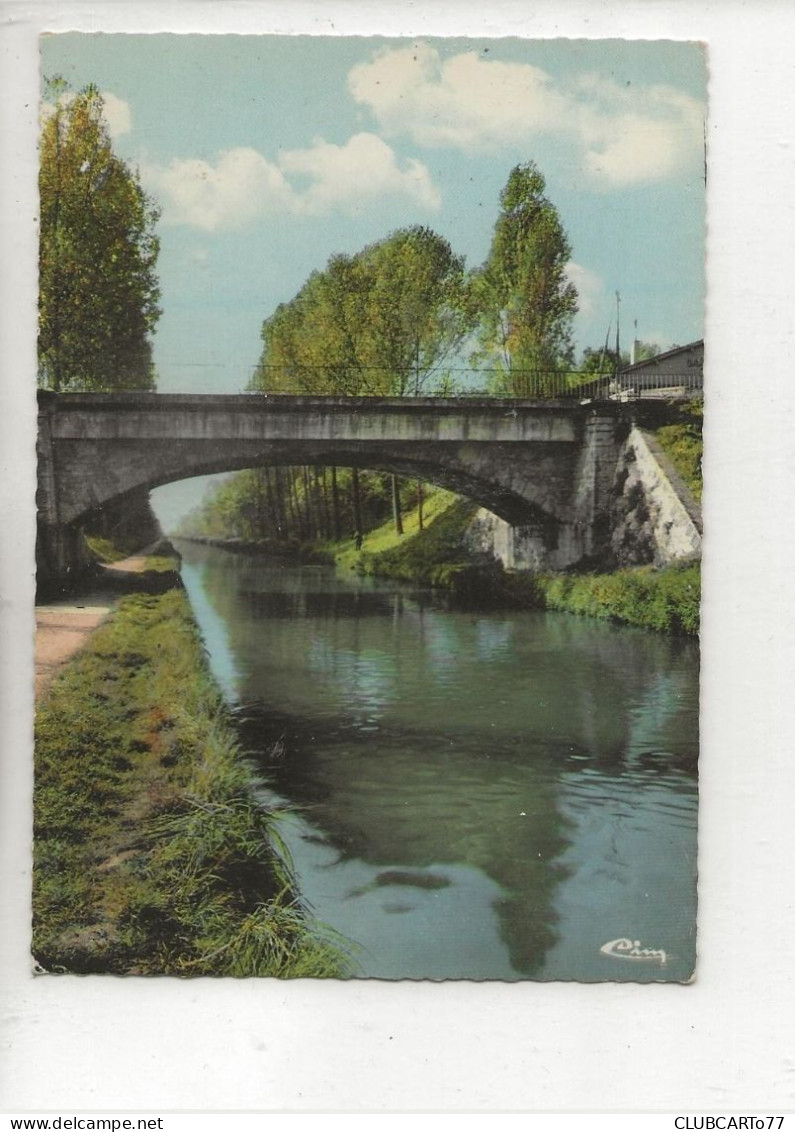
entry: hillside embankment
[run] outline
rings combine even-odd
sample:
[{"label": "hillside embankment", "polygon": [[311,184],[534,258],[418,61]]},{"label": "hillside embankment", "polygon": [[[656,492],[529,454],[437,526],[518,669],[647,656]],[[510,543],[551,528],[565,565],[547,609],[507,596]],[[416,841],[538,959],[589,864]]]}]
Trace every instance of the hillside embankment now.
[{"label": "hillside embankment", "polygon": [[[260,804],[256,773],[240,752],[227,708],[212,677],[186,595],[175,579],[173,559],[116,570],[115,582],[129,592],[73,614],[84,619],[68,642],[78,648],[56,673],[50,669],[38,700],[35,735],[33,953],[41,971],[121,974],[325,976],[346,974],[351,962],[340,941],[319,931],[302,905],[278,834],[279,815]],[[162,580],[148,590],[135,585],[160,574]],[[67,606],[59,617],[73,615]]]}]

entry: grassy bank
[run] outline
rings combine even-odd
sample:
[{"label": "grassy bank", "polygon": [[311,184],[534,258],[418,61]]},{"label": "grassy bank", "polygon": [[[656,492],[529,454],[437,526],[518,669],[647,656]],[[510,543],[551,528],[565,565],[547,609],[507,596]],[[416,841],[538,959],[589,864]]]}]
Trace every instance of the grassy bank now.
[{"label": "grassy bank", "polygon": [[160,594],[127,595],[63,672],[36,714],[36,747],[34,883],[34,955],[48,971],[192,975],[329,976],[344,973],[346,958],[337,941],[315,931],[298,898],[284,854],[279,851],[278,818],[255,803],[253,774],[240,755],[184,592],[176,587]]},{"label": "grassy bank", "polygon": [[357,567],[361,572],[458,591],[478,567],[466,546],[464,538],[468,526],[477,509],[476,503],[454,498],[434,501],[437,505],[425,519],[422,531],[416,528],[416,512],[406,516],[406,533],[401,537],[395,537],[392,529],[375,533],[378,537],[368,540],[358,559]]},{"label": "grassy bank", "polygon": [[442,490],[431,496],[424,529],[419,531],[416,511],[404,517],[405,535],[397,537],[391,522],[368,535],[360,553],[348,542],[337,548],[337,562],[365,573],[442,588],[463,597],[503,604],[563,611],[604,620],[611,620],[663,632],[696,635],[699,627],[700,569],[696,562],[659,569],[640,567],[599,574],[560,573],[535,575],[505,571],[499,563],[474,556],[466,545],[465,533],[477,506]]},{"label": "grassy bank", "polygon": [[522,604],[633,625],[652,630],[685,635],[697,635],[699,630],[700,584],[700,565],[692,562],[660,569],[639,567],[602,574],[556,574],[540,575],[506,574],[504,581],[506,591]]},{"label": "grassy bank", "polygon": [[697,501],[701,501],[703,486],[702,468],[703,448],[703,403],[697,402],[683,410],[683,419],[676,423],[661,426],[654,430],[655,437],[674,467]]},{"label": "grassy bank", "polygon": [[357,552],[351,540],[332,547],[338,564],[364,574],[371,574],[443,589],[461,596],[487,596],[493,589],[492,584],[500,567],[483,558],[476,559],[466,544],[465,535],[472,518],[478,509],[478,505],[442,489],[435,489],[428,494],[423,506],[423,524],[420,528],[418,508],[412,509],[403,516],[404,535],[396,535],[392,520],[366,535],[361,551]]}]

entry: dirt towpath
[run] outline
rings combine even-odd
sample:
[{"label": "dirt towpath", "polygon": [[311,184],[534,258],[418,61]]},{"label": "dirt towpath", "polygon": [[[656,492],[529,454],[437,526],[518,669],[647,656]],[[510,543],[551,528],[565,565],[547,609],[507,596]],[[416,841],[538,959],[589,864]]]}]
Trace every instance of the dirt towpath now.
[{"label": "dirt towpath", "polygon": [[[87,595],[83,598],[72,598],[36,606],[35,677],[35,697],[38,701],[67,662],[83,646],[90,635],[107,616],[114,604],[115,596],[98,591]],[[139,573],[144,571],[146,559],[144,555],[139,555],[105,566],[106,570],[123,573]]]},{"label": "dirt towpath", "polygon": [[106,604],[93,604],[80,605],[66,602],[36,607],[35,669],[35,697],[38,701],[66,663],[83,645],[95,628],[105,619],[111,608],[111,601]]}]

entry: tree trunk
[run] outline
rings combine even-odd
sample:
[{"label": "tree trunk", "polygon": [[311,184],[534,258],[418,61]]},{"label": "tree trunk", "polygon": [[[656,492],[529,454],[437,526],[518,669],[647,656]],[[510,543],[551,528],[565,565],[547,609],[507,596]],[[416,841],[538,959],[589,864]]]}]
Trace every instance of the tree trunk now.
[{"label": "tree trunk", "polygon": [[252,533],[254,537],[259,539],[264,538],[267,526],[266,509],[265,478],[264,469],[258,467],[255,472],[256,490],[256,515]]},{"label": "tree trunk", "polygon": [[295,532],[298,538],[302,538],[304,533],[304,519],[302,514],[298,497],[296,481],[297,475],[296,469],[292,468],[288,470],[288,487],[289,497],[295,525]]},{"label": "tree trunk", "polygon": [[302,478],[304,494],[305,520],[305,537],[308,542],[312,537],[312,520],[311,491],[309,471],[308,466],[304,465],[302,469]]},{"label": "tree trunk", "polygon": [[424,496],[423,489],[423,485],[421,481],[417,481],[416,486],[416,492],[418,515],[418,526],[420,531],[424,530],[423,513]]},{"label": "tree trunk", "polygon": [[329,495],[327,470],[324,465],[320,471],[320,486],[322,503],[324,527],[324,538],[329,541],[332,536],[332,527],[329,500]]},{"label": "tree trunk", "polygon": [[332,513],[333,519],[333,535],[335,541],[339,541],[341,537],[340,508],[339,492],[337,478],[337,467],[332,465],[331,472]]},{"label": "tree trunk", "polygon": [[354,525],[354,532],[360,535],[364,534],[362,521],[360,488],[359,479],[359,473],[357,468],[352,468],[352,494]]},{"label": "tree trunk", "polygon": [[264,468],[269,516],[272,533],[277,539],[282,539],[284,536],[279,507],[278,484],[278,479],[274,487],[274,481],[273,470],[269,465]]},{"label": "tree trunk", "polygon": [[277,507],[279,515],[281,536],[286,540],[290,537],[291,531],[289,509],[289,491],[285,486],[283,469],[277,466],[274,470],[275,474],[276,494]]},{"label": "tree trunk", "polygon": [[403,536],[403,527],[397,476],[393,474],[391,478],[392,504],[395,531],[397,535]]}]

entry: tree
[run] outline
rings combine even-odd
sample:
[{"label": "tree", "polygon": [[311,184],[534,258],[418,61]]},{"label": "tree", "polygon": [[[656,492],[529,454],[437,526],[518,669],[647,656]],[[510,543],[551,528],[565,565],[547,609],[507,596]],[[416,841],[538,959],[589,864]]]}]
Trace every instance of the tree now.
[{"label": "tree", "polygon": [[361,321],[361,296],[357,293],[363,281],[353,258],[337,254],[330,259],[324,272],[315,271],[292,300],[279,306],[263,325],[261,333],[263,348],[259,363],[249,386],[253,390],[310,394],[354,394],[372,392],[368,385],[369,376],[358,363],[356,340]]},{"label": "tree", "polygon": [[394,396],[419,395],[433,376],[439,374],[444,362],[461,343],[466,326],[463,305],[463,259],[453,253],[448,242],[428,228],[415,227],[396,232],[385,240],[366,248],[359,256],[358,265],[363,277],[361,290],[363,322],[357,353],[370,372],[375,373],[384,392]]},{"label": "tree", "polygon": [[352,256],[334,255],[323,272],[314,272],[293,300],[280,306],[262,325],[263,352],[249,388],[257,390],[392,396],[416,395],[422,391],[464,336],[463,259],[454,254],[448,242],[428,228],[414,227],[398,231]]},{"label": "tree", "polygon": [[660,354],[660,347],[654,343],[650,343],[640,340],[635,340],[634,346],[635,362],[653,359]]},{"label": "tree", "polygon": [[586,347],[583,353],[583,357],[580,367],[580,372],[584,374],[591,374],[600,375],[616,373],[618,369],[629,364],[629,355],[623,351],[618,359],[614,349],[607,347],[596,348]]},{"label": "tree", "polygon": [[72,97],[61,79],[48,84],[54,107],[43,123],[40,144],[40,237],[39,383],[56,391],[85,390],[151,389],[155,386],[150,336],[160,315],[158,282],[154,271],[160,245],[154,230],[160,213],[140,185],[137,174],[113,153],[108,129],[103,117],[103,99],[96,87],[88,86]]},{"label": "tree", "polygon": [[555,387],[549,376],[561,368],[572,366],[571,324],[577,309],[577,290],[566,274],[572,250],[557,211],[545,195],[545,180],[533,162],[514,167],[500,196],[501,211],[496,223],[489,256],[481,269],[473,275],[470,300],[478,321],[479,350],[473,357],[480,364],[489,363],[496,368],[498,391],[518,396],[542,395]]},{"label": "tree", "polygon": [[[462,340],[466,327],[463,297],[464,260],[454,254],[448,242],[428,228],[417,226],[401,230],[351,256],[332,256],[324,272],[315,272],[291,302],[281,305],[262,326],[263,353],[249,388],[257,390],[391,396],[419,395]],[[402,531],[399,493],[394,477],[392,494],[396,530]],[[353,486],[355,498],[359,483],[354,475]]]}]

